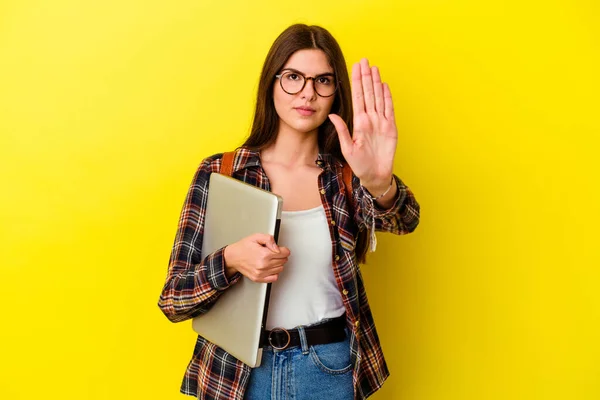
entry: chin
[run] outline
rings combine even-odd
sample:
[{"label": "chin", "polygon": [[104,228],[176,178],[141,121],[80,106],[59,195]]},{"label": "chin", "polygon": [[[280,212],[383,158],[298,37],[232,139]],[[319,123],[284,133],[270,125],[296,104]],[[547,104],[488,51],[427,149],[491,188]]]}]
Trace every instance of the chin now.
[{"label": "chin", "polygon": [[318,125],[316,126],[312,124],[309,126],[307,125],[295,126],[294,129],[300,132],[305,133],[309,133],[314,131],[318,129],[319,126]]},{"label": "chin", "polygon": [[324,122],[322,121],[318,122],[314,120],[293,120],[295,121],[290,121],[289,126],[296,130],[300,132],[307,133],[315,130],[319,128],[319,126]]}]

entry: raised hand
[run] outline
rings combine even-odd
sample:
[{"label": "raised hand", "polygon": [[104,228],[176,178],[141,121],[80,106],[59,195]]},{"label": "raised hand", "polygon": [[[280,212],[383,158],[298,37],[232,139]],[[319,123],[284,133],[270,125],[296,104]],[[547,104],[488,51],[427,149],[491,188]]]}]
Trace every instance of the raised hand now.
[{"label": "raised hand", "polygon": [[367,59],[363,58],[359,63],[354,63],[352,70],[352,94],[354,118],[354,131],[351,135],[345,122],[336,114],[328,115],[337,130],[343,155],[355,174],[366,188],[374,195],[382,193],[389,187],[393,169],[393,165],[398,137],[391,94],[389,87],[386,83],[382,83],[379,70],[376,66],[370,67]]}]

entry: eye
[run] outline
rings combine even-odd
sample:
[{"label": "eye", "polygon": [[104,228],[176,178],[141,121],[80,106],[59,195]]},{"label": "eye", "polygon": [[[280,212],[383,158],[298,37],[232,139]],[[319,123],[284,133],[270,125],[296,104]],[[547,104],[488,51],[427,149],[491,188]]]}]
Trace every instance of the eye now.
[{"label": "eye", "polygon": [[290,73],[286,76],[288,80],[296,81],[301,79],[301,78],[298,74],[294,73]]},{"label": "eye", "polygon": [[322,76],[318,78],[318,83],[322,85],[329,85],[333,82],[332,81],[331,77],[327,76]]}]

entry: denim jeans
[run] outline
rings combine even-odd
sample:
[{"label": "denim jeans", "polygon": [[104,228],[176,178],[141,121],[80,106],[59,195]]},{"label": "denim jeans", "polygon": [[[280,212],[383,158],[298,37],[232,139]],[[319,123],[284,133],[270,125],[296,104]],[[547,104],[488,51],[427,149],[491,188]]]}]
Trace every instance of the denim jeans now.
[{"label": "denim jeans", "polygon": [[350,355],[350,343],[348,333],[344,341],[320,345],[307,346],[303,327],[298,327],[302,345],[288,348],[284,350],[276,350],[269,346],[263,349],[261,365],[252,370],[245,396],[245,400],[313,400],[317,399],[336,400],[350,400],[354,399],[353,382],[353,371]]}]

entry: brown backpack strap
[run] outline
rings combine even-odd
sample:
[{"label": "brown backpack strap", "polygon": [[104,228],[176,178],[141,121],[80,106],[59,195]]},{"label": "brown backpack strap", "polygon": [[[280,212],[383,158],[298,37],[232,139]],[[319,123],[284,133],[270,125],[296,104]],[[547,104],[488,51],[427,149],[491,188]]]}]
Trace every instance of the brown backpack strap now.
[{"label": "brown backpack strap", "polygon": [[235,153],[236,152],[224,152],[223,156],[220,169],[220,173],[224,175],[231,176],[232,176],[234,163]]},{"label": "brown backpack strap", "polygon": [[344,163],[342,171],[342,176],[346,192],[346,195],[349,202],[349,206],[352,207],[351,198],[352,200],[353,194],[353,185],[352,187],[353,174],[352,170],[348,163]]}]

